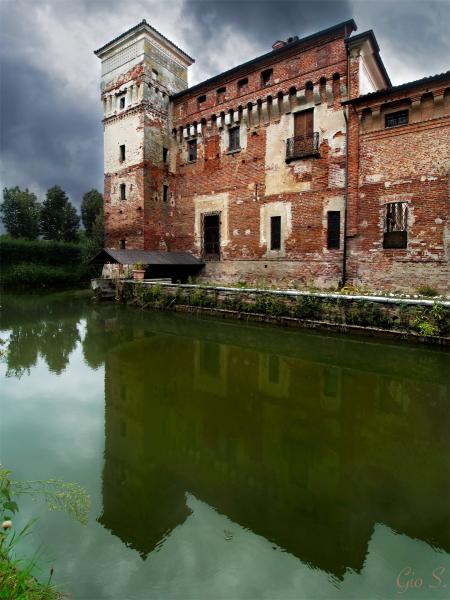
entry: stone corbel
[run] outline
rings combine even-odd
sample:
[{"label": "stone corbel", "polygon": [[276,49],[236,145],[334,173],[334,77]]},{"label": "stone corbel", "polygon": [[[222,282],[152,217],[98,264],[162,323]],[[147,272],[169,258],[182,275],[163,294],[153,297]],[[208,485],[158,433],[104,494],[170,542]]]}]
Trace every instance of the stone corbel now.
[{"label": "stone corbel", "polygon": [[197,134],[198,136],[202,136],[202,125],[203,124],[199,123],[197,125]]},{"label": "stone corbel", "polygon": [[301,107],[307,103],[305,92],[304,90],[300,90],[296,92],[297,100],[297,105]]},{"label": "stone corbel", "polygon": [[375,131],[382,128],[381,117],[381,112],[380,107],[374,107],[372,110],[372,127]]},{"label": "stone corbel", "polygon": [[246,108],[244,108],[242,112],[242,123],[248,127],[249,123],[248,113],[248,109]]},{"label": "stone corbel", "polygon": [[231,115],[230,113],[226,113],[225,116],[225,125],[228,126],[231,124]]},{"label": "stone corbel", "polygon": [[184,128],[183,129],[183,138],[186,139],[190,136],[189,135],[188,128],[186,127]]},{"label": "stone corbel", "polygon": [[278,100],[277,98],[274,98],[271,105],[271,119],[276,120],[278,120],[280,118],[280,114]]},{"label": "stone corbel", "polygon": [[195,136],[196,130],[195,126],[193,125],[191,125],[190,128],[189,133],[191,137]]},{"label": "stone corbel", "polygon": [[332,86],[327,84],[326,87],[326,94],[327,104],[332,106],[334,99]]},{"label": "stone corbel", "polygon": [[221,129],[223,126],[222,121],[222,117],[223,116],[219,115],[216,120],[216,125],[218,129]]},{"label": "stone corbel", "polygon": [[269,122],[268,105],[267,101],[263,101],[261,107],[261,119],[264,124],[270,123]]},{"label": "stone corbel", "polygon": [[288,93],[283,95],[282,104],[282,109],[281,109],[283,114],[289,113],[291,110],[290,102]]},{"label": "stone corbel", "polygon": [[240,115],[238,110],[236,110],[233,114],[233,120],[235,123],[239,123],[240,119]]},{"label": "stone corbel", "polygon": [[315,84],[317,85],[314,85],[313,93],[314,103],[315,105],[319,105],[321,103],[321,99],[320,90],[319,84]]},{"label": "stone corbel", "polygon": [[421,99],[419,98],[415,98],[411,100],[410,117],[410,122],[417,122],[421,120],[421,115],[422,111],[421,106]]},{"label": "stone corbel", "polygon": [[440,93],[439,95],[437,94],[434,95],[434,117],[436,118],[444,116],[444,93]]}]

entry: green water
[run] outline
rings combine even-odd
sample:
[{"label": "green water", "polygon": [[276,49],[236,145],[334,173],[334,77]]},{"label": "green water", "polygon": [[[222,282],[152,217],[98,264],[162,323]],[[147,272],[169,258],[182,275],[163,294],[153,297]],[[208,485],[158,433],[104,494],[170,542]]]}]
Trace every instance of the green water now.
[{"label": "green water", "polygon": [[23,502],[18,525],[32,516],[40,517],[22,551],[30,554],[39,549],[44,570],[54,565],[56,581],[77,600],[176,599],[202,600],[275,599],[280,600],[400,598],[446,598],[449,594],[449,354],[443,350],[370,339],[354,338],[120,307],[111,304],[93,305],[83,293],[46,296],[3,296],[2,335],[10,351],[2,362],[1,460],[20,479],[60,478],[82,484],[92,497],[89,525],[84,527],[63,513],[49,513],[41,503]]}]

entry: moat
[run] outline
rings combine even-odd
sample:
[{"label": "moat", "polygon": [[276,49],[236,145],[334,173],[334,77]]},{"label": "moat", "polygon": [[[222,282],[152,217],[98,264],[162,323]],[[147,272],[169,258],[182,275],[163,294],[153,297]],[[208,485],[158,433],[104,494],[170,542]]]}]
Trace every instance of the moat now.
[{"label": "moat", "polygon": [[76,600],[220,599],[225,600],[255,599],[300,600],[322,599],[448,598],[450,536],[449,355],[446,349],[211,319],[93,302],[86,293],[60,293],[49,295],[2,295],[2,338],[8,351],[0,364],[2,379],[1,461],[19,479],[59,478],[80,483],[92,497],[89,525],[85,528],[63,513],[49,512],[41,503],[21,502],[20,522],[39,517],[21,552],[31,554],[40,548],[40,564],[54,566],[56,582]]}]

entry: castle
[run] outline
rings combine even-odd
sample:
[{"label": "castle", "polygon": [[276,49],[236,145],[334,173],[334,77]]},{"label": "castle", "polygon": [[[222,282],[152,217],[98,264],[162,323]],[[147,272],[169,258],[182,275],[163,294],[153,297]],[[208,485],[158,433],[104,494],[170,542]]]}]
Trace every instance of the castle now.
[{"label": "castle", "polygon": [[448,292],[450,240],[449,208],[450,160],[450,71],[393,87],[382,61],[373,31],[357,34],[353,19],[302,38],[294,37],[274,43],[271,51],[189,88],[187,70],[194,60],[144,20],[95,52],[102,64],[101,93],[104,116],[104,171],[105,259],[129,264],[134,256],[145,257],[151,274],[158,264],[167,275],[183,278],[183,266],[195,264],[196,280],[218,283],[255,282],[262,280],[284,286],[301,285],[327,288],[349,283],[377,290],[414,290],[425,284]]}]

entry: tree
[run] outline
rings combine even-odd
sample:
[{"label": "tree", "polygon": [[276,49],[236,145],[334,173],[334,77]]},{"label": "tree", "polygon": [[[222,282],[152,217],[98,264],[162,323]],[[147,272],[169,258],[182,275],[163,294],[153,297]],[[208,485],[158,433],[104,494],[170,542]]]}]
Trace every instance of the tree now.
[{"label": "tree", "polygon": [[91,238],[96,220],[99,214],[102,214],[103,210],[103,196],[96,189],[92,189],[84,194],[81,206],[81,216],[83,225],[86,231],[86,235]]},{"label": "tree", "polygon": [[59,186],[54,186],[47,191],[46,199],[42,204],[40,225],[43,236],[46,240],[69,241],[76,241],[78,238],[78,231],[80,219],[75,209],[70,202],[64,190]]},{"label": "tree", "polygon": [[23,191],[17,186],[13,188],[4,188],[3,193],[4,200],[0,207],[2,215],[2,221],[9,235],[15,238],[23,237],[29,239],[36,239],[39,234],[39,222],[41,206],[37,200],[36,196],[27,189]]}]

